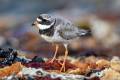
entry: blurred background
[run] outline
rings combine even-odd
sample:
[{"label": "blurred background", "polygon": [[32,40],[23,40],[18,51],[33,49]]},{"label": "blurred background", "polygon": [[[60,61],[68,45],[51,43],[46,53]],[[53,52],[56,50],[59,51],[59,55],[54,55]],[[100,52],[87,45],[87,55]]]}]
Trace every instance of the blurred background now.
[{"label": "blurred background", "polygon": [[[111,56],[115,55],[120,56],[120,38],[120,0],[0,0],[0,47],[4,48],[9,47],[13,48],[26,53],[33,55],[39,55],[42,57],[52,57],[54,53],[55,49],[55,45],[52,45],[52,44],[45,41],[41,38],[38,32],[38,30],[31,26],[32,23],[36,18],[38,16],[42,13],[48,13],[56,15],[59,15],[68,19],[73,22],[73,24],[79,27],[80,27],[93,30],[92,31],[92,36],[90,36],[77,42],[69,44],[69,54],[72,56],[82,56],[86,55],[88,56],[92,54],[92,55],[105,56]],[[63,45],[60,44],[59,55],[61,55],[64,53],[64,49]]]}]

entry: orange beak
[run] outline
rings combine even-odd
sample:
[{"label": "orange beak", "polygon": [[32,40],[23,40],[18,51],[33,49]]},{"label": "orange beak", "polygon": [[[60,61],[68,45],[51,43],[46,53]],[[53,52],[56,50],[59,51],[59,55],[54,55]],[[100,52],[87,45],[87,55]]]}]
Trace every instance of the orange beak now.
[{"label": "orange beak", "polygon": [[33,22],[32,25],[33,27],[37,27],[39,29],[37,25],[38,24],[37,21]]}]

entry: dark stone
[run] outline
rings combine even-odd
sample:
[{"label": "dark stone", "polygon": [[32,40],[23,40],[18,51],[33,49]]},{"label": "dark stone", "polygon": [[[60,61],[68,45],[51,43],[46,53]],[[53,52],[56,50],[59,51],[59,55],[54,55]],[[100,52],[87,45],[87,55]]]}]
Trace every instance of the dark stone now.
[{"label": "dark stone", "polygon": [[32,62],[45,62],[42,57],[35,56],[32,60]]}]

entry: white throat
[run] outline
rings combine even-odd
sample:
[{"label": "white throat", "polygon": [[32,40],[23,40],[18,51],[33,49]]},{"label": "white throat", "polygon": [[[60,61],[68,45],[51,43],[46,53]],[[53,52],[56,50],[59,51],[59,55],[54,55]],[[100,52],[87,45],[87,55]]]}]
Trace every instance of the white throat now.
[{"label": "white throat", "polygon": [[38,28],[42,30],[47,29],[51,27],[51,25],[43,25],[39,24],[36,26],[40,27]]},{"label": "white throat", "polygon": [[47,25],[37,24],[38,28],[42,30],[47,29],[49,29],[54,23],[54,21],[51,25]]}]

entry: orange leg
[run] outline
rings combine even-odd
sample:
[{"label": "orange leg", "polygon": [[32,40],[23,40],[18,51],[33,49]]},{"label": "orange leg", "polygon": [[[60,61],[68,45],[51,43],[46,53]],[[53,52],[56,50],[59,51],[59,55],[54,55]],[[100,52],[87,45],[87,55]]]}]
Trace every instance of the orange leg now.
[{"label": "orange leg", "polygon": [[56,58],[59,47],[59,45],[57,43],[56,46],[55,53],[51,61],[49,62],[53,63]]},{"label": "orange leg", "polygon": [[60,70],[61,73],[62,71],[65,72],[65,65],[68,54],[68,51],[67,44],[64,44],[65,48],[65,55],[64,60],[62,64],[62,66]]}]

